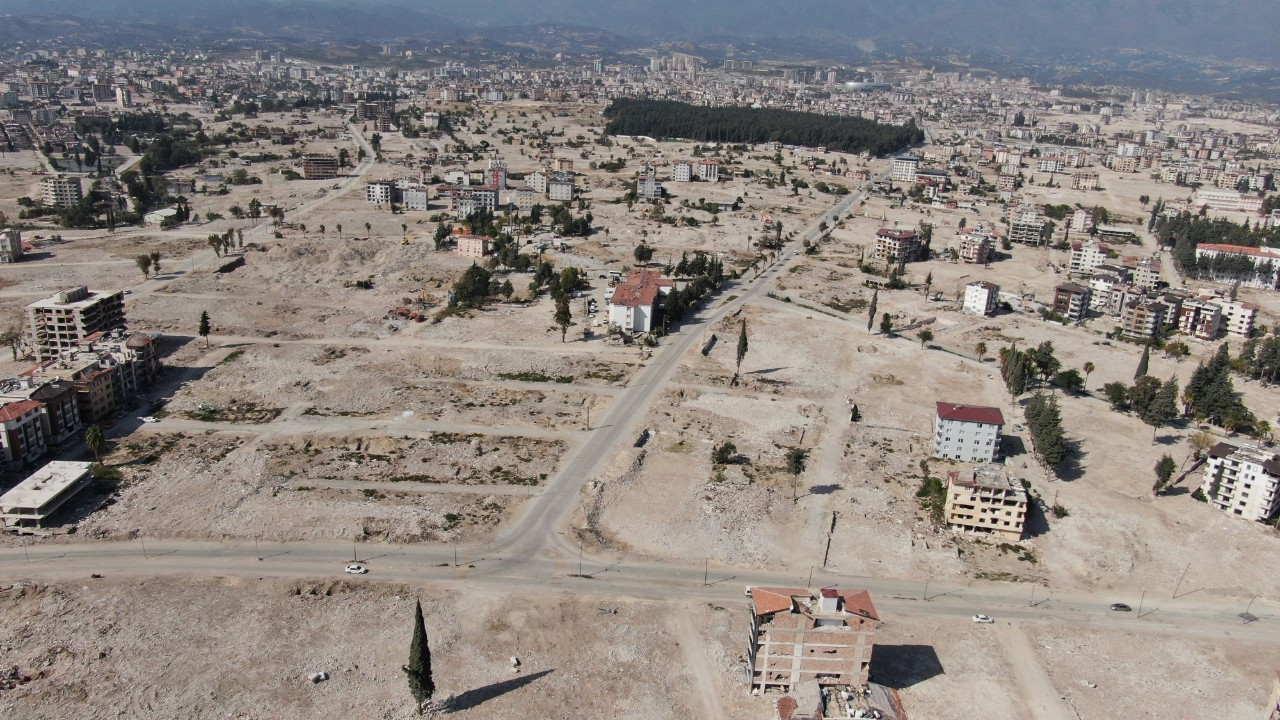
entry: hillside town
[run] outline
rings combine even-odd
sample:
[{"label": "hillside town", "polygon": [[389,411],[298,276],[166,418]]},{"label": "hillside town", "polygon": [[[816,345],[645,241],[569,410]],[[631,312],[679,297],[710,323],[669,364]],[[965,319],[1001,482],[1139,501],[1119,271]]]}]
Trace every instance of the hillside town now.
[{"label": "hillside town", "polygon": [[[414,599],[431,633],[438,712],[471,717],[822,718],[1101,717],[1280,718],[1277,550],[1280,546],[1280,191],[1280,106],[1112,85],[1066,86],[900,60],[833,66],[655,52],[507,55],[466,46],[388,43],[356,62],[322,61],[260,41],[182,50],[23,44],[0,53],[0,333],[8,350],[0,368],[0,501],[1,707],[10,717],[98,717],[105,701],[133,717],[233,715],[408,717],[403,649]],[[686,120],[693,136],[629,130]]]}]

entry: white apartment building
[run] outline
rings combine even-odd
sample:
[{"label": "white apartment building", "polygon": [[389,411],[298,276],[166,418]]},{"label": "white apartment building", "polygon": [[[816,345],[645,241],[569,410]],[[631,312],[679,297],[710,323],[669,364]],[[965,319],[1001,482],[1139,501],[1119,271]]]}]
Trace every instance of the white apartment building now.
[{"label": "white apartment building", "polygon": [[552,175],[547,184],[547,195],[550,200],[555,201],[569,202],[573,200],[574,194],[574,177],[572,173],[562,172],[557,172]]},{"label": "white apartment building", "polygon": [[988,264],[993,260],[995,247],[994,241],[988,234],[977,232],[970,232],[962,235],[959,257],[962,262],[970,264]]},{"label": "white apartment building", "polygon": [[[1200,277],[1223,282],[1232,282],[1239,281],[1243,286],[1269,290],[1280,288],[1280,250],[1266,247],[1256,247],[1225,244],[1201,243],[1195,249],[1197,267]],[[1213,271],[1214,259],[1220,255],[1240,257],[1237,266],[1248,266],[1217,272]]]},{"label": "white apartment building", "polygon": [[1280,456],[1270,450],[1249,446],[1234,446],[1224,442],[1218,444],[1209,451],[1202,489],[1210,505],[1224,512],[1259,522],[1268,521],[1280,508]]},{"label": "white apartment building", "polygon": [[685,160],[675,161],[672,167],[672,179],[676,182],[687,182],[691,181],[692,175],[692,164]]},{"label": "white apartment building", "polygon": [[997,308],[1000,289],[998,285],[984,281],[976,281],[966,285],[963,306],[963,313],[981,316],[989,316],[994,314]]},{"label": "white apartment building", "polygon": [[1077,233],[1087,233],[1093,226],[1093,220],[1092,213],[1082,208],[1078,208],[1073,214],[1071,219],[1070,230]]},{"label": "white apartment building", "polygon": [[1198,208],[1207,206],[1209,210],[1257,213],[1261,210],[1263,199],[1253,194],[1244,194],[1231,190],[1222,190],[1201,188],[1196,192],[1193,203],[1194,207]]},{"label": "white apartment building", "polygon": [[41,197],[42,205],[52,207],[71,207],[77,205],[82,198],[81,178],[59,175],[43,177],[40,182]]},{"label": "white apartment building", "polygon": [[934,429],[936,457],[959,460],[965,462],[993,462],[1000,453],[1000,442],[1003,417],[999,408],[951,403],[938,401],[936,405]]},{"label": "white apartment building", "polygon": [[1099,266],[1108,262],[1110,249],[1105,245],[1094,241],[1082,242],[1072,242],[1072,247],[1068,269],[1070,273],[1088,275]]},{"label": "white apartment building", "polygon": [[65,290],[49,298],[34,302],[26,306],[26,330],[38,360],[42,362],[56,358],[62,352],[76,350],[85,339],[96,333],[124,327],[126,322],[122,292],[109,293],[92,291],[83,286]]},{"label": "white apartment building", "polygon": [[890,181],[914,185],[916,178],[916,173],[920,164],[920,158],[909,155],[901,155],[893,158],[891,168]]},{"label": "white apartment building", "polygon": [[375,180],[367,183],[366,188],[366,201],[369,204],[380,205],[389,205],[394,195],[395,187],[394,182],[387,180]]},{"label": "white apartment building", "polygon": [[21,232],[15,228],[8,228],[4,229],[0,229],[0,263],[13,263],[21,260],[23,253],[23,246],[21,238]]},{"label": "white apartment building", "polygon": [[546,195],[548,184],[548,174],[541,171],[536,171],[525,176],[525,181],[527,185],[540,194]]},{"label": "white apartment building", "polygon": [[693,168],[694,174],[700,179],[706,182],[717,182],[719,175],[719,162],[711,159],[703,159],[695,162]]}]

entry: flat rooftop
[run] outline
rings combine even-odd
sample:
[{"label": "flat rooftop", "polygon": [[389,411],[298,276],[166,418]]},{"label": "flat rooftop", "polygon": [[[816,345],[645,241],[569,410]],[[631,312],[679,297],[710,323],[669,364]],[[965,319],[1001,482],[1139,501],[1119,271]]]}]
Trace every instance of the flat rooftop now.
[{"label": "flat rooftop", "polygon": [[14,510],[27,510],[30,517],[30,511],[39,511],[55,501],[69,489],[73,489],[90,471],[91,463],[75,461],[51,461],[28,477],[0,498],[0,513],[8,514]]},{"label": "flat rooftop", "polygon": [[960,479],[959,473],[954,474],[953,483],[960,486],[1003,491],[1019,491],[1023,489],[1021,483],[1007,474],[1004,466],[996,464],[983,464],[975,467],[971,479]]}]

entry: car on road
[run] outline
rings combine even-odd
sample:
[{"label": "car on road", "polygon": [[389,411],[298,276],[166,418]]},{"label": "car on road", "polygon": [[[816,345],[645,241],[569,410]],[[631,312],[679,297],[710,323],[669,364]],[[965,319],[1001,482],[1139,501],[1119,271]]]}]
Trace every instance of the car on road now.
[{"label": "car on road", "polygon": [[989,616],[984,614],[975,614],[972,618],[973,623],[986,624],[990,624],[994,623],[994,619]]},{"label": "car on road", "polygon": [[345,571],[348,574],[368,574],[368,569],[362,565],[358,564],[350,564],[346,566]]},{"label": "car on road", "polygon": [[1132,607],[1124,603],[1116,602],[1118,603],[1112,603],[1109,607],[1110,611],[1124,612],[1128,612],[1132,611]]},{"label": "car on road", "polygon": [[137,418],[145,423],[158,423],[159,419],[155,417],[151,416],[142,416],[142,417]]},{"label": "car on road", "polygon": [[744,591],[745,596],[749,598],[752,597],[752,587],[750,586],[746,586],[745,589],[745,593]]}]

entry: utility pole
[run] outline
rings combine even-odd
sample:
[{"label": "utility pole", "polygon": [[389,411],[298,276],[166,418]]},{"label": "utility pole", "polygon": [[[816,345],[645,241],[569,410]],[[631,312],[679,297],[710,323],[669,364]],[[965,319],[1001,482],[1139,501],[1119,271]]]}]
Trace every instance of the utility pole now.
[{"label": "utility pole", "polygon": [[1142,615],[1143,604],[1145,599],[1145,586],[1142,589],[1142,594],[1140,597],[1140,603],[1137,616],[1140,619]]},{"label": "utility pole", "polygon": [[257,537],[254,538],[255,548],[255,556],[258,561],[262,561],[262,557],[259,550],[259,546]]},{"label": "utility pole", "polygon": [[578,575],[580,578],[583,574],[582,569],[582,560],[583,544],[580,539],[579,548],[579,571]]},{"label": "utility pole", "polygon": [[932,579],[931,576],[927,578],[924,588],[924,591],[922,597],[923,600],[928,600],[928,587]]},{"label": "utility pole", "polygon": [[704,587],[708,586],[709,570],[709,558],[707,558],[704,565]]},{"label": "utility pole", "polygon": [[148,557],[147,551],[145,545],[145,538],[140,536],[139,539],[141,543],[144,555],[144,559],[147,559]]}]

